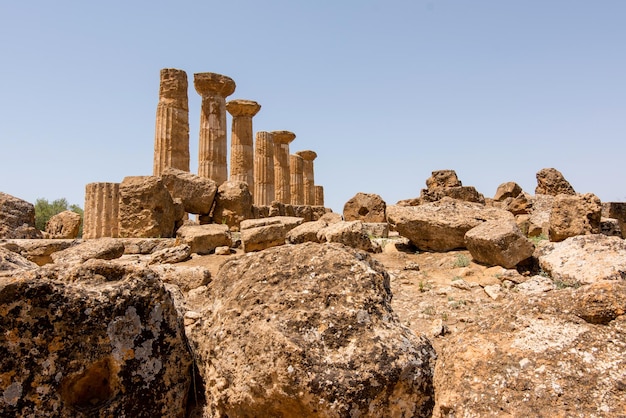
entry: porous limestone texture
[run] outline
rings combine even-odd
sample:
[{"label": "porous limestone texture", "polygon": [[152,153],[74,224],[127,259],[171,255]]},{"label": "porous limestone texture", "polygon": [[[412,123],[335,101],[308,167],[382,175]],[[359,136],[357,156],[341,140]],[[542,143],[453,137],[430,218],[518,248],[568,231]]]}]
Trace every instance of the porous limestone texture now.
[{"label": "porous limestone texture", "polygon": [[81,215],[72,211],[66,210],[51,217],[47,223],[45,229],[49,239],[74,239],[78,237],[81,224]]},{"label": "porous limestone texture", "polygon": [[559,194],[573,195],[577,193],[571,185],[564,177],[562,173],[554,168],[545,168],[536,173],[537,185],[535,189],[535,194],[543,194],[555,196]]},{"label": "porous limestone texture", "polygon": [[172,198],[181,200],[185,212],[196,214],[205,215],[209,214],[213,206],[218,186],[213,180],[180,170],[171,168],[168,168],[162,171],[161,177],[163,184],[169,192]]},{"label": "porous limestone texture", "polygon": [[[233,231],[238,231],[240,222],[243,220],[252,218],[252,205],[253,199],[249,189],[247,183],[238,181],[227,181],[219,186],[212,218],[212,223],[227,225]],[[202,217],[200,222],[203,223]]]},{"label": "porous limestone texture", "polygon": [[216,182],[218,186],[228,179],[227,160],[227,132],[226,103],[225,98],[231,95],[235,90],[237,84],[229,77],[214,73],[195,73],[194,78],[194,86],[196,90],[202,97],[199,138],[199,154],[198,175],[211,179]]},{"label": "porous limestone texture", "polygon": [[80,240],[48,239],[20,239],[18,240],[8,240],[0,245],[8,249],[17,253],[40,266],[53,262],[51,255],[52,254],[78,244],[82,241]]},{"label": "porous limestone texture", "polygon": [[88,183],[85,188],[85,199],[83,229],[83,239],[92,239],[106,237],[118,238],[119,234],[119,183]]},{"label": "porous limestone texture", "polygon": [[600,233],[600,227],[602,206],[599,198],[591,193],[581,195],[572,195],[560,194],[555,197],[550,215],[549,234],[550,241],[561,241],[569,237],[586,234],[596,234]]},{"label": "porous limestone texture", "polygon": [[198,254],[208,254],[214,251],[216,247],[225,246],[229,246],[232,244],[228,225],[216,224],[206,224],[204,225],[183,225],[177,232],[177,237],[190,246],[190,252]]},{"label": "porous limestone texture", "polygon": [[31,261],[30,261],[18,253],[8,249],[3,246],[0,246],[0,277],[5,276],[12,276],[18,272],[36,269],[38,265]]},{"label": "porous limestone texture", "polygon": [[236,99],[226,103],[226,109],[232,116],[232,126],[230,156],[230,181],[241,181],[246,182],[251,189],[253,189],[254,177],[254,172],[253,167],[254,163],[253,128],[252,119],[259,111],[261,107],[256,101]]},{"label": "porous limestone texture", "polygon": [[179,201],[175,202],[159,177],[151,176],[132,176],[124,178],[119,189],[119,237],[146,238],[166,238],[174,236],[175,230],[182,221],[184,214],[183,204]]},{"label": "porous limestone texture", "polygon": [[375,194],[359,192],[345,203],[343,209],[343,217],[345,221],[352,221],[359,220],[363,222],[373,223],[386,222],[386,203],[379,195]]},{"label": "porous limestone texture", "polygon": [[31,239],[42,238],[42,234],[35,226],[35,210],[34,205],[21,199],[2,192],[0,192],[0,239]]},{"label": "porous limestone texture", "polygon": [[591,283],[601,280],[626,280],[626,240],[616,237],[611,237],[601,234],[573,236],[557,243],[548,243],[539,247],[534,256],[538,258],[540,267],[554,279],[569,284]]},{"label": "porous limestone texture", "polygon": [[97,268],[90,268],[89,263],[70,269],[48,269],[44,267],[17,278],[0,278],[0,413],[1,417],[179,417],[184,416],[191,377],[189,371],[192,359],[185,342],[184,332],[170,295],[153,272],[140,268],[105,266],[98,260]]},{"label": "porous limestone texture", "polygon": [[124,245],[122,241],[111,238],[101,238],[93,240],[86,240],[81,243],[60,251],[52,253],[50,257],[55,264],[78,264],[90,259],[112,260],[121,257],[124,253]]},{"label": "porous limestone texture", "polygon": [[188,172],[190,168],[189,133],[188,83],[186,71],[177,69],[165,68],[160,71],[159,101],[157,106],[154,149],[153,176],[159,176],[166,168],[170,167]]},{"label": "porous limestone texture", "polygon": [[303,219],[298,217],[277,216],[269,218],[245,220],[241,222],[240,226],[242,246],[245,252],[258,251],[268,248],[280,245],[284,245],[286,241],[286,237],[290,230],[302,224]]},{"label": "porous limestone texture", "polygon": [[528,296],[508,294],[509,301],[500,308],[476,317],[474,323],[461,332],[452,335],[443,349],[439,350],[435,376],[436,402],[433,418],[454,417],[537,417],[541,416],[583,418],[620,417],[626,415],[626,356],[626,320],[622,301],[626,298],[626,287],[623,282],[603,283],[574,289],[570,288],[537,293]]},{"label": "porous limestone texture", "polygon": [[507,182],[499,185],[493,198],[494,201],[499,202],[504,200],[508,198],[515,198],[522,193],[522,188],[517,183],[513,182]]},{"label": "porous limestone texture", "polygon": [[466,202],[446,197],[439,201],[416,206],[404,206],[392,205],[387,207],[387,218],[390,224],[403,236],[409,239],[419,250],[440,251],[447,251],[459,248],[465,248],[464,236],[466,232],[483,222],[489,220],[507,221],[514,220],[513,214],[505,210],[486,206],[476,203]]},{"label": "porous limestone texture", "polygon": [[426,337],[419,337],[401,324],[390,307],[391,295],[389,277],[382,267],[366,254],[337,244],[306,244],[276,247],[238,257],[225,263],[206,291],[209,299],[198,320],[187,329],[191,343],[195,348],[199,371],[205,383],[206,403],[203,416],[255,417],[429,417],[433,405],[432,370],[435,352]]},{"label": "porous limestone texture", "polygon": [[513,220],[506,221],[498,220],[493,221],[486,221],[468,231],[465,235],[465,243],[474,260],[480,263],[490,265],[499,265],[506,268],[513,268],[520,262],[527,259],[533,255],[534,247],[531,241],[526,238]]}]

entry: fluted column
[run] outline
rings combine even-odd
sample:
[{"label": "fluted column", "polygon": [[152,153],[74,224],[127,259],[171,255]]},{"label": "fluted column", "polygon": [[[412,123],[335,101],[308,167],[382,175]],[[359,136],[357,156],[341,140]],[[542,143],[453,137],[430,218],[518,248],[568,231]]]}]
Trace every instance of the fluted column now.
[{"label": "fluted column", "polygon": [[302,157],[295,154],[290,154],[290,183],[291,205],[304,205],[304,188],[303,165],[304,161]]},{"label": "fluted column", "polygon": [[274,183],[274,147],[272,135],[270,132],[261,131],[256,133],[256,139],[254,159],[254,192],[253,194],[254,204],[258,206],[267,206],[271,204],[274,199],[275,192]]},{"label": "fluted column", "polygon": [[316,152],[309,150],[299,151],[295,154],[302,156],[303,160],[304,192],[304,205],[315,205],[314,178],[314,169],[313,162],[317,156]]},{"label": "fluted column", "polygon": [[219,185],[228,179],[227,163],[227,139],[226,106],[225,98],[233,93],[236,86],[234,81],[229,77],[213,73],[195,73],[194,78],[194,86],[196,90],[202,97],[199,140],[199,155],[198,176],[212,179]]},{"label": "fluted column", "polygon": [[315,201],[314,205],[317,206],[324,206],[324,191],[323,186],[319,185],[315,185],[314,187],[315,197]]},{"label": "fluted column", "polygon": [[159,176],[165,168],[171,167],[189,172],[190,164],[188,106],[188,83],[185,71],[176,69],[161,69],[160,77],[159,102],[157,106],[154,149],[153,170],[153,175]]},{"label": "fluted column", "polygon": [[83,225],[83,239],[92,239],[104,237],[108,237],[117,238],[119,230],[118,222],[119,218],[119,183],[90,183],[86,185],[85,192],[84,218]]},{"label": "fluted column", "polygon": [[242,181],[247,183],[249,190],[254,190],[254,173],[253,169],[254,157],[252,118],[257,114],[261,107],[257,102],[248,100],[233,100],[226,103],[226,109],[232,116],[232,120],[230,166],[230,181]]},{"label": "fluted column", "polygon": [[289,157],[290,153],[289,149],[289,145],[296,137],[295,133],[288,131],[272,131],[274,143],[274,167],[275,189],[275,200],[282,203],[291,204],[290,178],[289,161]]}]

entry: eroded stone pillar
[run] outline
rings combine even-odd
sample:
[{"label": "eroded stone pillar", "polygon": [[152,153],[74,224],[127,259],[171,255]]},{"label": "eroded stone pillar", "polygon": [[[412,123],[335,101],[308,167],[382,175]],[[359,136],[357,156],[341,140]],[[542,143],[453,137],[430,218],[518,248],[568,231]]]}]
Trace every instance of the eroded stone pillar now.
[{"label": "eroded stone pillar", "polygon": [[223,75],[212,73],[195,73],[194,78],[194,86],[196,90],[202,97],[199,140],[199,155],[198,176],[210,178],[219,185],[228,179],[227,164],[227,139],[226,106],[225,98],[234,92],[236,85],[232,79]]},{"label": "eroded stone pillar", "polygon": [[319,206],[324,206],[324,191],[323,186],[319,185],[315,185],[314,188],[315,197],[315,201],[314,205]]},{"label": "eroded stone pillar", "polygon": [[275,200],[282,203],[289,204],[291,203],[290,177],[289,160],[290,153],[289,149],[289,145],[296,137],[295,133],[288,131],[272,131],[274,143],[274,167],[275,189]]},{"label": "eroded stone pillar", "polygon": [[168,167],[189,171],[190,164],[188,106],[188,83],[185,71],[176,69],[161,69],[160,77],[159,102],[157,106],[154,149],[153,170],[153,175],[158,176]]},{"label": "eroded stone pillar", "polygon": [[83,239],[92,239],[104,237],[108,237],[117,238],[119,234],[119,183],[90,183],[86,185],[85,192],[84,218],[83,225]]},{"label": "eroded stone pillar", "polygon": [[302,156],[303,160],[304,191],[304,205],[315,205],[314,176],[314,169],[313,162],[317,156],[316,152],[309,150],[299,151],[295,154]]},{"label": "eroded stone pillar", "polygon": [[304,205],[304,183],[303,168],[304,162],[303,158],[299,155],[295,154],[290,154],[290,183],[291,205]]},{"label": "eroded stone pillar", "polygon": [[270,132],[261,131],[256,133],[256,139],[254,159],[254,189],[253,196],[254,204],[258,206],[267,206],[271,204],[275,197],[274,162],[274,148],[273,137]]},{"label": "eroded stone pillar", "polygon": [[254,154],[253,137],[252,118],[257,114],[261,107],[257,102],[249,100],[233,100],[226,103],[226,109],[232,116],[232,120],[230,166],[230,181],[242,181],[247,183],[250,190],[254,190]]}]

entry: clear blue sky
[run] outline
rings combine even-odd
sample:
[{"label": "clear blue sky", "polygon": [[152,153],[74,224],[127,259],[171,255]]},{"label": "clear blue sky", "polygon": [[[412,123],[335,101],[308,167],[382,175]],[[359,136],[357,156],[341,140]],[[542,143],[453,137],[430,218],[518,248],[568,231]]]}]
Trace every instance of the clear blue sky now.
[{"label": "clear blue sky", "polygon": [[[185,69],[191,81],[195,72],[215,72],[233,77],[238,87],[230,98],[253,99],[263,106],[253,123],[255,130],[291,130],[297,134],[290,151],[316,150],[315,181],[325,187],[326,205],[341,213],[344,203],[358,192],[379,193],[388,204],[418,196],[432,170],[455,169],[461,180],[491,198],[500,182],[515,181],[532,194],[536,185],[535,173],[546,166],[559,169],[579,193],[594,192],[604,201],[626,201],[626,0],[536,0],[278,1],[18,1],[0,0],[0,190],[34,203],[37,198],[60,198],[84,206],[84,185],[91,182],[119,182],[127,175],[151,175],[160,68]],[[190,143],[193,173],[197,170],[197,157],[200,98],[190,85]]]}]

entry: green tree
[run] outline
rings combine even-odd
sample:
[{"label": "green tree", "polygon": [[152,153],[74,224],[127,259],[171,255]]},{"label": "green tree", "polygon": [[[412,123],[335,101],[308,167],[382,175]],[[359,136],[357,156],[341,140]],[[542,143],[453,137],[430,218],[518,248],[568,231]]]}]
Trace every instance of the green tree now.
[{"label": "green tree", "polygon": [[46,199],[42,198],[38,198],[35,203],[35,224],[36,228],[43,231],[45,228],[46,224],[51,217],[61,212],[68,210],[78,213],[81,217],[81,226],[79,232],[79,236],[82,236],[82,232],[83,210],[76,204],[69,205],[65,198],[56,199],[51,203]]}]

